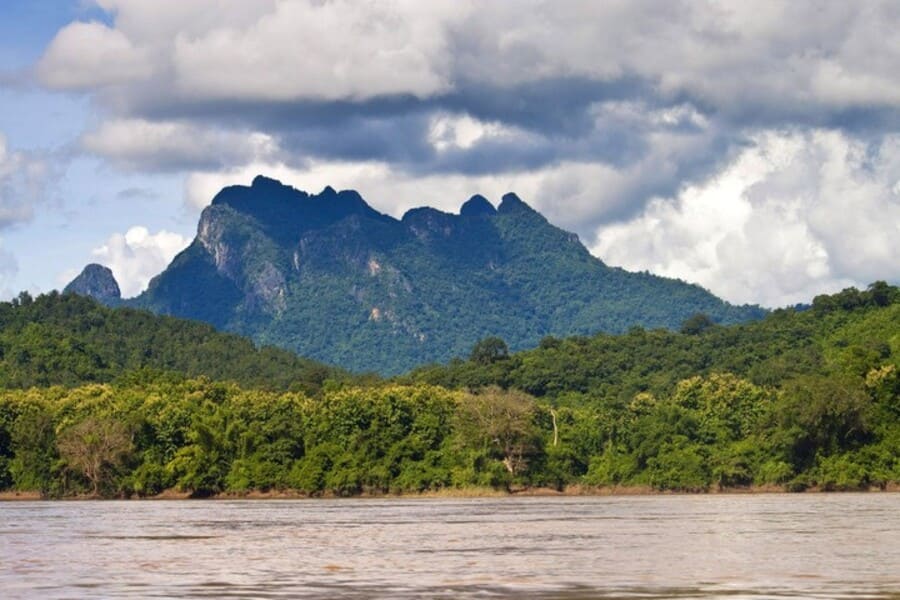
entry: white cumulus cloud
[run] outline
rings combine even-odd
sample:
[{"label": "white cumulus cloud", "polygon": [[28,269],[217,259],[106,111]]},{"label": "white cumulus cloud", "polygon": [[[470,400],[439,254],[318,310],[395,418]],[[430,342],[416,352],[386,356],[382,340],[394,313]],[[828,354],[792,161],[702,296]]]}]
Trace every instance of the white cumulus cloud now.
[{"label": "white cumulus cloud", "polygon": [[505,136],[521,135],[523,132],[516,131],[498,122],[484,122],[467,115],[448,115],[443,114],[434,116],[431,120],[428,137],[431,144],[437,151],[444,151],[450,149],[469,149],[480,140]]},{"label": "white cumulus cloud", "polygon": [[105,243],[91,251],[97,262],[107,266],[111,269],[120,287],[123,297],[132,297],[145,290],[151,278],[163,271],[177,254],[190,243],[190,239],[175,233],[163,230],[153,234],[144,226],[133,226],[124,234],[115,233]]},{"label": "white cumulus cloud", "polygon": [[442,1],[423,3],[406,0],[361,3],[342,0],[319,2],[284,0],[277,2],[250,2],[230,0],[194,0],[186,2],[131,0],[102,0],[98,3],[116,16],[113,28],[94,22],[75,22],[62,29],[50,44],[39,65],[38,74],[46,85],[60,89],[81,89],[160,80],[170,92],[194,98],[264,99],[268,100],[362,98],[386,94],[411,94],[426,96],[446,88],[447,26],[461,11],[456,2]]},{"label": "white cumulus cloud", "polygon": [[43,83],[56,89],[73,90],[89,89],[144,80],[152,74],[154,69],[150,53],[145,49],[134,45],[125,33],[97,22],[75,22],[62,29],[52,41],[37,67],[38,75]]},{"label": "white cumulus cloud", "polygon": [[803,133],[767,132],[756,137],[756,143],[720,174],[701,184],[687,187],[675,198],[657,198],[635,219],[599,227],[593,252],[611,264],[692,280],[733,302],[758,302],[771,307],[809,301],[815,294],[836,291],[851,284],[861,288],[877,279],[899,280],[900,272],[900,197],[893,189],[900,175],[900,136],[889,136],[879,147],[872,149],[837,132],[820,130]]},{"label": "white cumulus cloud", "polygon": [[356,2],[348,0],[255,0],[95,0],[114,17],[114,24],[73,22],[60,31],[45,52],[37,71],[45,84],[65,90],[135,83],[144,91],[151,80],[169,93],[195,99],[291,100],[306,99],[358,99],[399,93],[425,97],[457,88],[463,80],[484,85],[510,85],[556,78],[577,77],[606,81],[630,75],[651,80],[667,95],[689,94],[726,109],[748,105],[822,103],[838,107],[896,103],[900,98],[900,86],[894,73],[900,48],[896,40],[897,6],[892,2],[826,3],[804,0],[789,3],[612,1],[600,3],[589,0],[475,3],[468,0]]},{"label": "white cumulus cloud", "polygon": [[[610,208],[615,207],[617,190],[632,184],[632,175],[619,176],[615,170],[598,164],[564,163],[532,171],[472,176],[452,173],[412,174],[393,168],[388,162],[364,162],[311,161],[304,168],[298,168],[276,163],[256,163],[226,170],[192,172],[187,178],[184,191],[186,205],[196,211],[208,205],[217,192],[228,185],[248,185],[256,175],[263,174],[310,193],[317,193],[328,185],[338,189],[355,189],[377,210],[399,218],[407,209],[429,206],[453,213],[473,194],[482,194],[497,206],[505,192],[514,192],[558,226],[574,230],[583,230],[583,224],[604,209],[603,202]],[[559,202],[565,196],[567,203]]]},{"label": "white cumulus cloud", "polygon": [[170,121],[152,121],[141,119],[118,119],[104,122],[98,129],[85,134],[81,141],[83,147],[92,153],[103,156],[125,168],[148,171],[169,168],[187,169],[238,164],[274,158],[279,152],[278,145],[272,137],[263,133],[237,131],[205,127],[190,123]]}]

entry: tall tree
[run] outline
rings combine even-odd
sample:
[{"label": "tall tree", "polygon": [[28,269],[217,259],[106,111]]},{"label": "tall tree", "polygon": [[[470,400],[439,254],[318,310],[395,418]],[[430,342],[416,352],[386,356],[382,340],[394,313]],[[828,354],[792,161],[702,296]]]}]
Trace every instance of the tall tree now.
[{"label": "tall tree", "polygon": [[121,422],[108,418],[90,417],[60,433],[57,443],[60,455],[70,467],[79,472],[88,480],[92,487],[92,495],[96,496],[100,494],[101,485],[110,471],[119,466],[131,451],[132,447],[131,435]]}]

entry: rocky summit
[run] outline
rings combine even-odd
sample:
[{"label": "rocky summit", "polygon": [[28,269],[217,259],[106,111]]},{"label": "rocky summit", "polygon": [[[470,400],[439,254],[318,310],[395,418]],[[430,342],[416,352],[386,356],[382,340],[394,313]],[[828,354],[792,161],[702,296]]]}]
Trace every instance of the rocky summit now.
[{"label": "rocky summit", "polygon": [[249,185],[223,188],[201,215],[195,240],[138,297],[124,302],[160,313],[206,321],[222,329],[246,335],[259,343],[275,345],[354,370],[395,374],[424,363],[467,356],[476,341],[492,335],[504,339],[512,350],[536,346],[544,336],[587,335],[601,331],[620,332],[635,326],[675,328],[694,313],[706,313],[714,322],[729,323],[759,318],[765,311],[757,307],[730,305],[694,284],[607,266],[587,251],[576,235],[553,226],[514,193],[505,195],[497,207],[478,194],[464,203],[457,215],[426,207],[410,210],[399,220],[374,210],[356,191],[327,189],[314,196],[260,175]]},{"label": "rocky summit", "polygon": [[117,304],[121,299],[121,292],[112,272],[109,268],[98,264],[88,264],[81,273],[64,288],[63,293],[72,293],[93,298],[107,305]]}]

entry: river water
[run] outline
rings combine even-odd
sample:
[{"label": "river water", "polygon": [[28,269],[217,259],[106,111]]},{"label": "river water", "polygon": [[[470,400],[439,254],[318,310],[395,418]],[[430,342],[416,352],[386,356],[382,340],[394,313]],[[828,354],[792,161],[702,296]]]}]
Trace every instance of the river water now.
[{"label": "river water", "polygon": [[224,598],[614,598],[643,599],[666,598],[900,598],[900,494],[731,495],[466,499],[363,499],[351,500],[20,502],[0,503],[0,598]]}]

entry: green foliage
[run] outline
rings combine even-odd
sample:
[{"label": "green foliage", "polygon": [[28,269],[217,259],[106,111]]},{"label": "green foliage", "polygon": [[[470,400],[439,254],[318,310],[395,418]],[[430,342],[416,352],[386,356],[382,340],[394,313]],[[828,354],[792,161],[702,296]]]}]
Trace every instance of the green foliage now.
[{"label": "green foliage", "polygon": [[236,336],[218,333],[208,325],[155,315],[131,309],[110,309],[80,295],[52,293],[25,301],[20,298],[11,303],[0,303],[0,387],[11,388],[58,385],[73,386],[89,382],[109,382],[117,380],[135,384],[167,378],[206,376],[215,379],[230,379],[246,386],[270,389],[293,389],[315,395],[326,379],[345,379],[346,375],[338,370],[270,347],[257,348],[249,341]]},{"label": "green foliage", "polygon": [[[657,395],[671,394],[678,382],[700,374],[729,373],[760,386],[779,388],[798,377],[820,375],[829,377],[844,374],[851,378],[865,377],[871,370],[889,365],[900,368],[900,301],[884,306],[876,305],[866,291],[853,294],[862,298],[851,310],[836,309],[820,315],[816,310],[801,311],[790,309],[776,311],[760,321],[741,325],[709,327],[700,335],[688,335],[660,329],[649,331],[636,327],[621,335],[598,334],[591,337],[572,337],[560,340],[551,340],[535,349],[511,354],[508,359],[489,364],[472,361],[452,361],[444,366],[432,365],[418,368],[397,380],[409,383],[426,383],[453,388],[476,388],[491,385],[521,389],[540,398],[552,400],[575,393],[594,398],[615,398],[625,403],[644,391]],[[881,295],[899,298],[895,287],[889,287]]]},{"label": "green foliage", "polygon": [[53,416],[47,408],[31,394],[21,405],[16,407],[18,414],[11,427],[11,443],[13,454],[9,468],[15,488],[21,490],[38,491],[43,495],[51,495],[56,493],[58,486],[57,480],[59,456],[56,447],[56,436]]},{"label": "green foliage", "polygon": [[[267,490],[333,496],[412,492],[481,486],[512,490],[530,486],[645,486],[660,490],[690,491],[758,485],[837,490],[884,488],[900,482],[900,311],[893,288],[876,287],[877,294],[841,292],[839,300],[819,300],[829,311],[783,311],[753,325],[710,327],[700,335],[634,329],[623,335],[547,340],[541,348],[493,361],[464,361],[418,370],[399,382],[328,380],[315,393],[266,389],[145,369],[120,376],[113,382],[0,391],[0,484],[4,489],[35,490],[46,496],[97,494],[105,496],[153,495],[174,487],[194,496]],[[7,317],[23,310],[56,310],[60,307],[40,296],[0,307]]]},{"label": "green foliage", "polygon": [[457,411],[456,429],[464,447],[481,451],[483,456],[499,461],[508,472],[512,481],[527,470],[540,448],[540,438],[534,424],[536,409],[533,398],[524,393],[511,390],[505,391],[497,387],[489,387],[476,394],[468,394],[462,397]]},{"label": "green foliage", "polygon": [[500,337],[488,337],[475,344],[469,356],[469,360],[474,363],[482,365],[489,365],[498,361],[508,358],[509,354],[509,350],[507,345]]},{"label": "green foliage", "polygon": [[647,460],[647,472],[645,476],[648,483],[656,489],[682,491],[702,491],[707,489],[710,483],[710,475],[705,457],[697,446],[690,444],[685,438],[671,442],[667,442],[660,448],[658,453]]},{"label": "green foliage", "polygon": [[707,315],[702,313],[698,313],[691,316],[682,323],[680,330],[684,335],[699,335],[714,325],[714,321]]},{"label": "green foliage", "polygon": [[[579,440],[576,456],[587,465],[581,481],[593,485],[649,485],[662,489],[688,490],[749,485],[787,485],[797,490],[814,485],[829,489],[857,488],[897,481],[897,443],[900,429],[900,292],[881,281],[863,292],[851,289],[817,298],[812,310],[780,310],[755,323],[723,327],[700,315],[686,321],[683,333],[635,328],[624,335],[546,339],[539,347],[494,363],[472,360],[420,368],[398,380],[409,383],[427,383],[462,389],[493,385],[521,389],[537,396],[540,402],[574,407],[579,420],[592,423],[593,431]],[[543,465],[546,476],[561,469],[549,457]],[[568,483],[579,479],[569,474]]]},{"label": "green foliage", "polygon": [[61,458],[67,467],[82,475],[89,483],[92,495],[99,496],[101,487],[107,484],[110,476],[124,461],[131,451],[132,445],[130,433],[123,423],[108,417],[104,418],[88,417],[62,431],[57,440],[57,445]]},{"label": "green foliage", "polygon": [[818,456],[856,449],[872,441],[872,401],[864,388],[854,381],[841,378],[807,377],[790,382],[783,395],[776,412],[779,430],[783,432],[788,445],[788,457],[798,470],[812,466]]}]

